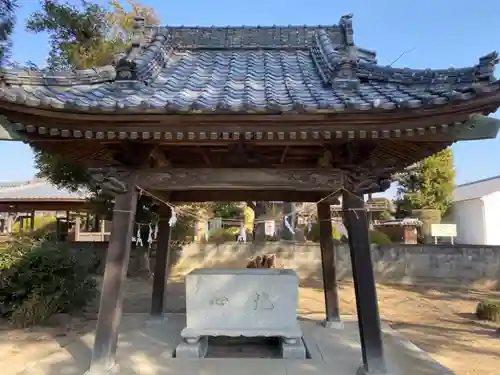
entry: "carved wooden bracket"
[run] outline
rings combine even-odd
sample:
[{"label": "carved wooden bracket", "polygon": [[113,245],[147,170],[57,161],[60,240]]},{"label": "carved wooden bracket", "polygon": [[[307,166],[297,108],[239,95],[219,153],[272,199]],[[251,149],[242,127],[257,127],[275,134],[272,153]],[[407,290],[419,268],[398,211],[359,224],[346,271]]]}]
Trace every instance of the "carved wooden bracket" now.
[{"label": "carved wooden bracket", "polygon": [[102,194],[112,195],[112,196],[126,193],[129,190],[130,186],[129,182],[134,172],[134,171],[129,169],[107,168],[93,168],[88,171],[91,179],[90,184],[94,187],[101,190]]},{"label": "carved wooden bracket", "polygon": [[386,191],[391,186],[391,176],[397,171],[397,167],[388,167],[368,169],[368,168],[355,167],[346,172],[346,189],[356,194],[366,194]]}]

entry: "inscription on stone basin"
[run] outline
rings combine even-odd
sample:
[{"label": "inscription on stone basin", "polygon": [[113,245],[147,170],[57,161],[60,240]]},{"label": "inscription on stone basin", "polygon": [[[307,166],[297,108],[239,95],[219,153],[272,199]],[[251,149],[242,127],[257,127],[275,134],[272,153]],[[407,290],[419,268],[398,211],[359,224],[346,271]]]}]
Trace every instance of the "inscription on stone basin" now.
[{"label": "inscription on stone basin", "polygon": [[280,269],[196,269],[186,276],[186,307],[187,323],[186,327],[182,332],[182,337],[213,336],[269,336],[302,337],[296,315],[298,299],[298,278],[294,270]]}]

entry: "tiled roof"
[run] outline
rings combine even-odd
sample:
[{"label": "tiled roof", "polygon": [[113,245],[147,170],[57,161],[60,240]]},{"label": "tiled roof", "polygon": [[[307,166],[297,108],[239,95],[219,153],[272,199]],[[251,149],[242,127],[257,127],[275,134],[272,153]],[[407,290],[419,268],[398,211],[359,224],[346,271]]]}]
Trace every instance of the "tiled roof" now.
[{"label": "tiled roof", "polygon": [[31,106],[79,111],[178,113],[260,113],[390,110],[437,106],[452,102],[457,103],[500,90],[500,86],[493,76],[494,67],[498,60],[497,53],[492,53],[480,59],[477,65],[465,69],[425,70],[403,69],[377,65],[375,53],[354,46],[351,17],[342,17],[338,26],[294,27],[243,27],[211,28],[163,27],[152,29],[148,36],[138,23],[137,37],[131,50],[121,58],[117,65],[68,73],[40,72],[25,70],[12,70],[4,72],[0,89],[0,101]]},{"label": "tiled roof", "polygon": [[47,181],[42,179],[31,180],[33,181],[19,182],[0,183],[0,201],[41,200],[69,200],[73,201],[78,200],[87,200],[90,196],[83,191],[73,192],[65,189],[61,189],[51,184]]}]

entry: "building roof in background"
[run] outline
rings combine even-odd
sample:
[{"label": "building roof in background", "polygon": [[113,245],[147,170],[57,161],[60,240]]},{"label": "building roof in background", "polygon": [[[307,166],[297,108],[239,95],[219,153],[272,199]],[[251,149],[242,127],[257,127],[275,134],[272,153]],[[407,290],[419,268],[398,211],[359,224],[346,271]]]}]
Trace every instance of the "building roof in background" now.
[{"label": "building roof in background", "polygon": [[30,181],[18,182],[10,182],[0,183],[0,201],[34,201],[38,200],[45,201],[55,200],[74,201],[86,200],[89,198],[89,194],[83,191],[74,192],[64,189],[59,188],[44,179],[35,179]]},{"label": "building roof in background", "polygon": [[453,195],[453,202],[456,202],[468,200],[481,198],[496,192],[500,191],[500,175],[472,182],[471,182],[456,186]]}]

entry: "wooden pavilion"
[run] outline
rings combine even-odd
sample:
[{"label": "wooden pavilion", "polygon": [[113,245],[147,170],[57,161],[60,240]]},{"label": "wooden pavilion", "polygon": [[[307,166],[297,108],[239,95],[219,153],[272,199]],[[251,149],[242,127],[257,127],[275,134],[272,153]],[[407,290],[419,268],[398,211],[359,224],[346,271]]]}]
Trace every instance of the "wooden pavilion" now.
[{"label": "wooden pavilion", "polygon": [[[316,202],[321,223],[323,276],[326,301],[326,323],[339,321],[339,312],[329,202],[327,198],[342,195],[344,221],[348,229],[362,349],[363,370],[367,373],[385,374],[385,362],[363,195],[388,189],[392,174],[458,141],[495,138],[499,128],[499,121],[485,117],[500,107],[500,86],[492,74],[499,58],[495,52],[481,58],[475,66],[460,69],[418,70],[378,65],[375,52],[356,46],[353,39],[352,16],[344,16],[336,26],[292,27],[145,27],[143,19],[136,18],[133,44],[116,65],[71,72],[12,70],[0,74],[0,113],[3,125],[2,137],[33,143],[45,151],[94,169],[96,181],[116,194],[114,214],[91,369],[94,373],[107,373],[114,364],[123,295],[139,187],[169,202],[210,201],[277,201]],[[152,315],[162,315],[168,245],[170,208],[164,207],[160,219],[159,249],[153,290]]]},{"label": "wooden pavilion", "polygon": [[51,222],[50,217],[55,218],[55,230],[57,238],[75,241],[104,241],[107,237],[104,218],[100,215],[94,213],[94,208],[90,200],[90,193],[82,190],[78,191],[70,191],[56,186],[44,179],[37,179],[28,181],[18,182],[0,183],[0,232],[12,233],[14,220],[19,220],[19,231],[35,230],[35,219],[37,215],[46,216],[50,219],[44,223]]},{"label": "wooden pavilion", "polygon": [[87,209],[86,205],[88,205],[89,195],[82,191],[72,192],[65,189],[58,188],[47,181],[42,179],[35,179],[28,181],[4,183],[0,183],[0,212],[28,213],[33,216],[33,213],[37,211],[75,211],[79,212]]}]

